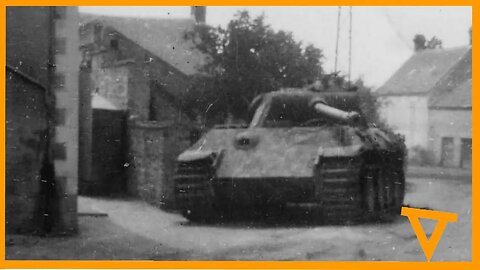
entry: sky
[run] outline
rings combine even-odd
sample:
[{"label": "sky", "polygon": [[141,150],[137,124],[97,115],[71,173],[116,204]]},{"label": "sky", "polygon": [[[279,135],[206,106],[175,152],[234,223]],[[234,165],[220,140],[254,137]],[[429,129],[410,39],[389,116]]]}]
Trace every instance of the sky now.
[{"label": "sky", "polygon": [[[353,80],[361,78],[367,85],[375,88],[381,86],[413,53],[413,37],[417,34],[424,34],[428,40],[434,36],[442,40],[444,49],[469,45],[469,30],[472,24],[472,7],[407,7],[357,6],[352,8],[352,27],[351,76]],[[285,30],[293,33],[295,39],[306,45],[312,44],[323,50],[324,57],[324,68],[326,72],[334,71],[335,54],[337,31],[337,20],[339,7],[331,6],[300,7],[272,6],[267,7],[257,6],[237,7],[233,6],[207,6],[207,23],[213,26],[225,26],[233,17],[238,10],[247,10],[254,16],[264,14],[266,22],[276,30]],[[80,7],[81,12],[120,16],[172,18],[186,18],[190,16],[190,7],[186,6],[132,7],[97,7]],[[341,7],[338,58],[338,69],[343,75],[348,75],[349,37],[349,7]]]}]

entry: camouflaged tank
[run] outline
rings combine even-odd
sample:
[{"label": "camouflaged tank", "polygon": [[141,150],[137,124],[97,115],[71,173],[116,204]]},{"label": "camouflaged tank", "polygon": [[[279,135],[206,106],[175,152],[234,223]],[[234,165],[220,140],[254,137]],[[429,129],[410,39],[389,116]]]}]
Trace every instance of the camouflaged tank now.
[{"label": "camouflaged tank", "polygon": [[189,220],[200,221],[227,217],[237,210],[252,211],[263,211],[266,216],[270,209],[296,208],[318,220],[328,222],[362,221],[390,217],[398,215],[404,198],[405,186],[404,172],[405,148],[402,138],[374,127],[369,127],[360,113],[358,93],[354,92],[318,92],[305,89],[287,89],[260,95],[251,104],[251,123],[245,127],[219,126],[209,131],[197,142],[179,156],[174,181],[176,202],[183,215]]}]

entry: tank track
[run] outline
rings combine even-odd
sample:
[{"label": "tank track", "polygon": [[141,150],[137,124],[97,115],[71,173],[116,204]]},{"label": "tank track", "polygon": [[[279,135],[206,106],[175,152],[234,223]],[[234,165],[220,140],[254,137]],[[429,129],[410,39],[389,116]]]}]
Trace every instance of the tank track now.
[{"label": "tank track", "polygon": [[341,160],[336,158],[334,159],[327,159],[323,160],[317,169],[316,177],[318,180],[316,196],[319,200],[321,209],[321,220],[327,223],[349,223],[359,221],[362,214],[362,202],[360,181],[357,180],[360,173],[360,166],[359,162],[352,159]]},{"label": "tank track", "polygon": [[319,172],[318,177],[320,178],[319,195],[321,207],[322,220],[328,223],[332,223],[339,224],[390,220],[395,217],[400,213],[400,208],[403,202],[404,190],[404,178],[403,171],[397,168],[381,166],[376,164],[370,164],[361,159],[357,161],[353,159],[341,161],[335,159],[323,161],[319,168]]},{"label": "tank track", "polygon": [[[383,220],[390,220],[400,213],[400,208],[403,202],[404,190],[404,177],[402,168],[371,163],[360,157],[351,157],[347,158],[339,158],[325,159],[316,167],[315,180],[315,201],[309,211],[314,219],[330,224],[347,224]],[[197,222],[207,222],[219,218],[225,218],[229,216],[215,206],[213,189],[211,183],[215,176],[215,171],[212,165],[214,160],[208,159],[188,162],[179,162],[174,179],[175,187],[175,195],[177,207],[187,219]]]},{"label": "tank track", "polygon": [[177,166],[174,178],[175,192],[175,198],[177,207],[187,219],[198,222],[207,221],[213,214],[213,205],[212,201],[213,193],[211,185],[211,181],[214,177],[214,172],[211,159],[205,159],[191,162],[180,162]]}]

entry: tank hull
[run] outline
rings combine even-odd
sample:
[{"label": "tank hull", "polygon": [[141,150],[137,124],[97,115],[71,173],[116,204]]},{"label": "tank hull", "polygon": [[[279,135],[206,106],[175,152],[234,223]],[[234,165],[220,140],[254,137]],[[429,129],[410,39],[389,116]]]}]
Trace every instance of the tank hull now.
[{"label": "tank hull", "polygon": [[[323,221],[344,222],[376,219],[398,215],[402,204],[405,190],[404,167],[405,149],[403,141],[398,137],[376,128],[360,126],[354,121],[359,115],[343,111],[344,107],[333,108],[326,104],[327,97],[334,103],[350,108],[356,100],[347,96],[331,95],[324,98],[306,91],[280,92],[269,93],[260,101],[249,128],[233,129],[212,129],[195,144],[178,157],[178,165],[174,180],[177,205],[184,216],[193,221],[203,221],[231,215],[232,210],[247,209],[281,209],[294,205],[304,208],[316,218]],[[325,118],[316,120],[317,114]],[[271,115],[277,117],[272,123]],[[289,127],[283,127],[285,120]],[[309,126],[317,122],[319,126]]]},{"label": "tank hull", "polygon": [[[376,219],[393,216],[399,213],[404,194],[403,153],[400,149],[390,147],[380,138],[371,139],[377,145],[355,144],[356,140],[352,139],[349,144],[341,146],[338,138],[333,139],[329,144],[322,143],[320,147],[311,143],[309,151],[303,150],[303,156],[296,160],[296,167],[286,165],[289,153],[273,158],[272,154],[261,148],[262,155],[258,156],[254,163],[248,163],[255,154],[239,152],[249,150],[232,148],[228,152],[226,147],[213,151],[205,141],[212,138],[207,135],[200,149],[196,146],[179,157],[179,165],[175,181],[177,205],[182,213],[188,218],[195,221],[204,221],[226,216],[233,213],[232,209],[248,211],[260,211],[264,209],[283,209],[287,207],[304,208],[306,213],[321,221],[338,223],[355,222],[366,219]],[[220,136],[225,130],[212,137],[216,140],[217,136],[224,138],[226,143],[234,144],[234,136]],[[365,205],[369,203],[366,198],[372,192],[376,194],[370,209]],[[244,167],[256,165],[257,171],[247,171]],[[262,164],[270,162],[268,170],[262,170]],[[315,140],[305,134],[303,129],[303,139]],[[239,168],[243,173],[240,178],[235,168]],[[325,134],[317,134],[321,140],[325,140]],[[272,166],[282,166],[283,169],[273,170]],[[221,167],[226,163],[230,165],[235,162],[236,166]],[[297,137],[296,143],[305,143]],[[235,131],[234,134],[241,134],[245,131]],[[373,207],[376,213],[370,213]],[[240,155],[233,155],[237,150]],[[328,134],[336,134],[330,130]],[[299,147],[293,144],[292,148]],[[258,141],[256,147],[262,142]]]}]

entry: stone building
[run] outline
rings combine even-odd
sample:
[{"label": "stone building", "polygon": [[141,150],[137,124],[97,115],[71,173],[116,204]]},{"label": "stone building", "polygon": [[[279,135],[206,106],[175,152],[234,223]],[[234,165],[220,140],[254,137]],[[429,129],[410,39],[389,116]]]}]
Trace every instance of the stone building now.
[{"label": "stone building", "polygon": [[385,84],[376,91],[382,104],[381,114],[392,128],[405,136],[407,146],[410,150],[410,157],[414,159],[422,159],[421,163],[429,163],[438,165],[454,167],[466,166],[472,150],[466,150],[471,144],[471,46],[444,49],[438,48],[432,50],[415,43],[416,51]]},{"label": "stone building", "polygon": [[6,108],[6,233],[69,233],[77,231],[77,191],[78,169],[78,112],[79,104],[78,79],[80,60],[79,44],[77,32],[79,20],[77,7],[6,7]]},{"label": "stone building", "polygon": [[[158,19],[97,16],[82,13],[83,24],[80,29],[81,46],[83,53],[83,70],[85,78],[84,86],[98,101],[99,97],[110,104],[108,113],[102,108],[92,107],[93,112],[87,125],[91,128],[103,126],[102,132],[93,132],[93,136],[85,141],[91,143],[85,147],[86,163],[82,165],[81,185],[92,192],[92,187],[102,185],[106,188],[103,193],[114,192],[107,187],[119,186],[122,181],[126,183],[124,191],[144,198],[153,202],[171,201],[169,178],[173,172],[173,163],[177,155],[190,144],[195,118],[180,102],[181,96],[187,92],[191,76],[197,73],[197,68],[204,62],[204,56],[192,48],[193,44],[184,38],[186,32],[193,30],[195,24],[204,22],[205,8],[193,8],[192,18],[178,19]],[[123,150],[124,160],[105,157],[103,162],[93,162],[94,152],[99,149],[97,145]],[[115,173],[123,170],[123,176],[116,177],[117,182],[98,184],[107,180],[105,170]],[[125,119],[121,127],[109,124],[121,122],[120,118]],[[94,167],[102,164],[103,172]],[[110,135],[119,138],[115,140],[108,139]],[[119,136],[122,132],[126,134],[122,140]]]}]

